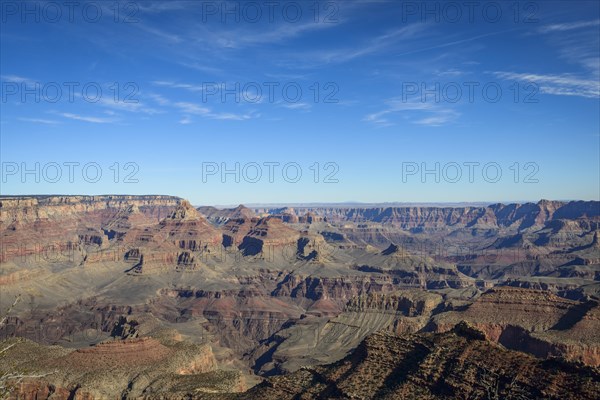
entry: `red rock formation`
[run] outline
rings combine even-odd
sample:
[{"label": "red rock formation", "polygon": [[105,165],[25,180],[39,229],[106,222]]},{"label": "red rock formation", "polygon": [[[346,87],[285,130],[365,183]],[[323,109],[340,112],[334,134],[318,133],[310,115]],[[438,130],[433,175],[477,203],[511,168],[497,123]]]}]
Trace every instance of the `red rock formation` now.
[{"label": "red rock formation", "polygon": [[268,217],[263,218],[256,222],[245,235],[238,247],[246,255],[253,255],[258,254],[268,247],[274,249],[296,244],[301,235],[298,231],[290,228],[277,218]]},{"label": "red rock formation", "polygon": [[367,222],[374,222],[392,225],[405,230],[418,228],[431,230],[472,226],[497,227],[510,227],[524,229],[534,226],[542,226],[549,221],[564,219],[571,220],[582,218],[600,221],[600,202],[595,201],[585,202],[581,201],[568,203],[555,201],[542,200],[536,204],[532,203],[520,204],[496,204],[485,207],[374,207],[367,208],[341,207],[308,207],[292,209],[267,209],[266,211],[275,216],[293,212],[295,216],[308,212],[324,217],[329,221],[362,223]]},{"label": "red rock formation", "polygon": [[81,252],[84,246],[97,246],[105,249],[110,237],[119,236],[132,227],[155,224],[175,209],[181,200],[175,197],[163,196],[41,196],[37,197],[0,198],[0,233],[2,241],[0,252],[0,261],[5,262],[15,259],[23,261],[30,256],[35,256],[37,262],[50,262],[58,260],[72,260],[81,257]]},{"label": "red rock formation", "polygon": [[541,357],[558,356],[596,366],[600,364],[600,314],[598,301],[593,300],[583,303],[558,297],[551,292],[525,289],[496,287],[485,293],[465,310],[443,313],[434,317],[428,329],[438,332],[445,332],[462,320],[467,321],[482,331],[489,340],[500,343],[509,348],[529,353]]}]

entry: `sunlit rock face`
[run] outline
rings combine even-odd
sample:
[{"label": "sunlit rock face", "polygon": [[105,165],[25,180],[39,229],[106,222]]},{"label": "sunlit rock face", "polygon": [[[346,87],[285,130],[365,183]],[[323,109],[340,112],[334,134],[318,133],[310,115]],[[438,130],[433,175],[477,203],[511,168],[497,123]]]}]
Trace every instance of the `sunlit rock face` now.
[{"label": "sunlit rock face", "polygon": [[[499,356],[504,367],[516,358],[550,379],[566,379],[584,399],[590,388],[571,374],[599,366],[599,327],[600,259],[598,202],[551,202],[473,207],[327,207],[262,209],[195,207],[183,199],[166,196],[42,196],[0,198],[0,290],[0,309],[10,311],[0,326],[0,339],[8,348],[0,372],[23,371],[39,377],[14,382],[13,398],[187,398],[202,394],[233,396],[268,377],[268,381],[242,396],[283,396],[282,392],[333,396],[332,385],[319,390],[322,371],[346,396],[356,395],[360,377],[342,372],[348,356],[368,360],[379,344],[412,348],[415,353],[393,355],[390,370],[375,378],[364,375],[365,388],[384,397],[391,393],[415,394],[413,385],[388,386],[385,379],[395,379],[396,362],[415,362],[411,380],[437,373],[430,363],[450,362],[476,345],[495,353],[501,344],[506,350]],[[439,390],[465,390],[477,397],[483,389],[476,379],[427,386],[432,379],[422,379],[424,397]],[[500,367],[494,359],[483,359],[456,374],[467,373],[473,368],[493,376]],[[423,363],[412,358],[424,355]]]}]

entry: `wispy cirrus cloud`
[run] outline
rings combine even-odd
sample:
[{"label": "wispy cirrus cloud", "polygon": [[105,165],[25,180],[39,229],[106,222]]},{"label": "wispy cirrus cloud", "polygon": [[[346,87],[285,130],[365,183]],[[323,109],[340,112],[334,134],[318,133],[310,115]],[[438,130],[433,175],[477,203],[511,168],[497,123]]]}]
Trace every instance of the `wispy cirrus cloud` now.
[{"label": "wispy cirrus cloud", "polygon": [[418,46],[414,49],[405,51],[396,56],[406,56],[438,49],[460,45],[478,40],[489,37],[508,33],[516,29],[510,29],[508,30],[489,32],[484,34],[472,36],[465,38],[450,41],[446,41],[443,43],[427,46]]},{"label": "wispy cirrus cloud", "polygon": [[[257,46],[278,44],[310,34],[338,28],[361,16],[361,9],[370,6],[369,2],[360,0],[356,1],[345,0],[341,8],[337,2],[329,2],[321,4],[306,2],[299,2],[301,17],[298,21],[291,22],[288,17],[283,17],[279,14],[275,17],[270,16],[273,11],[269,11],[269,7],[259,2],[255,2],[262,8],[262,16],[257,24],[243,20],[235,24],[236,29],[232,29],[232,24],[222,23],[222,17],[231,22],[233,15],[219,15],[208,17],[203,26],[197,26],[187,34],[191,42],[202,44],[204,48],[209,47],[219,49],[238,49],[243,50],[250,46]],[[315,7],[320,7],[320,13],[316,14]],[[279,7],[279,3],[273,2],[271,6]],[[212,22],[210,29],[206,28]]]},{"label": "wispy cirrus cloud", "polygon": [[186,113],[198,115],[206,115],[210,113],[212,111],[208,108],[194,103],[184,102],[178,102],[173,105],[178,108],[182,111]]},{"label": "wispy cirrus cloud", "polygon": [[350,48],[330,49],[299,54],[294,57],[294,62],[304,66],[311,66],[315,67],[320,65],[345,63],[356,59],[374,54],[383,51],[400,42],[416,38],[421,35],[426,33],[429,25],[421,23],[414,23],[403,27],[392,30],[371,39],[357,46]]},{"label": "wispy cirrus cloud", "polygon": [[436,115],[427,117],[413,121],[416,124],[426,126],[437,127],[441,126],[446,125],[455,121],[459,114],[453,110],[447,109],[443,109],[445,110],[440,110],[436,111]]},{"label": "wispy cirrus cloud", "polygon": [[215,49],[240,50],[250,47],[255,47],[280,43],[309,33],[334,28],[339,24],[330,24],[307,21],[309,22],[269,24],[261,29],[256,29],[256,24],[248,24],[248,26],[232,30],[230,25],[225,29],[201,29],[195,33],[190,33],[190,36],[196,44],[202,44],[204,49],[209,48]]},{"label": "wispy cirrus cloud", "polygon": [[162,106],[165,106],[170,104],[170,101],[162,95],[154,93],[150,93],[146,95],[148,96],[147,97],[151,99],[156,103]]},{"label": "wispy cirrus cloud", "polygon": [[164,40],[166,43],[177,44],[184,42],[184,38],[179,35],[171,33],[165,31],[148,25],[144,23],[136,23],[134,24],[130,24],[146,32],[156,36]]},{"label": "wispy cirrus cloud", "polygon": [[600,19],[595,20],[570,22],[553,24],[549,25],[544,25],[537,30],[542,33],[561,32],[590,27],[600,27]]},{"label": "wispy cirrus cloud", "polygon": [[223,69],[206,65],[198,62],[189,62],[183,61],[178,64],[191,69],[192,69],[213,75],[224,75],[225,73]]},{"label": "wispy cirrus cloud", "polygon": [[570,74],[557,75],[549,74],[544,74],[522,73],[497,71],[493,73],[498,78],[512,81],[517,81],[525,83],[534,83],[538,86],[541,93],[566,96],[574,96],[588,98],[596,98],[600,97],[600,82],[592,79],[581,78]]},{"label": "wispy cirrus cloud", "polygon": [[146,106],[145,104],[137,100],[133,101],[122,100],[120,101],[116,101],[112,98],[109,99],[104,97],[99,99],[99,100],[96,104],[109,108],[121,111],[136,113],[140,113],[152,115],[161,113],[161,111],[151,107]]},{"label": "wispy cirrus cloud", "polygon": [[247,113],[237,113],[219,112],[215,112],[210,108],[193,103],[185,102],[177,102],[173,105],[185,114],[197,115],[205,118],[219,120],[225,120],[240,121],[252,119],[260,117],[260,114],[252,111]]},{"label": "wispy cirrus cloud", "polygon": [[179,124],[185,125],[190,124],[193,122],[191,118],[188,116],[184,116],[179,122]]},{"label": "wispy cirrus cloud", "polygon": [[[205,65],[206,60],[222,59],[238,51],[246,51],[248,47],[267,47],[327,30],[333,30],[362,15],[356,10],[369,6],[369,2],[346,0],[341,7],[336,1],[317,5],[307,2],[295,3],[300,5],[300,17],[298,21],[290,21],[289,16],[282,11],[282,4],[275,2],[269,5],[254,1],[261,14],[257,21],[249,21],[245,16],[244,6],[237,2],[222,1],[216,2],[200,2],[178,1],[141,3],[136,5],[139,9],[140,21],[133,25],[142,32],[153,36],[157,44],[165,49],[168,54],[178,54],[178,64],[212,74],[224,74],[219,65]],[[179,24],[167,24],[156,18],[172,12],[186,14]],[[206,11],[205,6],[210,7],[211,12]],[[273,6],[278,10],[273,15]]]},{"label": "wispy cirrus cloud", "polygon": [[600,80],[600,19],[592,20],[567,22],[543,26],[537,31],[547,37],[551,45],[556,47],[561,58],[572,64],[581,66],[592,79],[596,80]]},{"label": "wispy cirrus cloud", "polygon": [[153,85],[165,87],[173,89],[183,89],[194,92],[201,92],[206,89],[202,85],[198,85],[186,83],[182,83],[171,81],[164,81],[161,80],[157,81],[153,81],[151,82]]},{"label": "wispy cirrus cloud", "polygon": [[218,120],[241,121],[258,118],[262,115],[255,111],[251,111],[243,113],[223,112],[218,112],[205,105],[186,101],[173,101],[160,94],[150,93],[146,96],[162,106],[167,106],[170,110],[174,109],[181,113],[182,117],[178,122],[183,125],[185,125],[193,123],[191,116],[199,116],[203,118]]},{"label": "wispy cirrus cloud", "polygon": [[304,102],[299,102],[295,103],[282,103],[283,107],[288,109],[295,110],[308,111],[312,109],[312,105],[308,103]]},{"label": "wispy cirrus cloud", "polygon": [[135,4],[141,13],[139,14],[150,13],[162,13],[166,12],[175,11],[187,10],[190,4],[189,0],[176,0],[164,1],[146,1]]},{"label": "wispy cirrus cloud", "polygon": [[310,21],[300,23],[287,23],[281,24],[270,30],[255,30],[243,32],[233,32],[229,33],[223,32],[221,33],[228,36],[222,36],[223,41],[219,44],[229,48],[238,48],[249,45],[269,44],[281,42],[300,36],[304,34],[336,27],[340,21],[334,24]]},{"label": "wispy cirrus cloud", "polygon": [[33,79],[28,78],[16,75],[1,75],[0,78],[2,81],[7,82],[20,83],[24,83],[28,85],[32,85],[36,83]]},{"label": "wispy cirrus cloud", "polygon": [[55,120],[44,119],[38,118],[18,118],[18,120],[25,122],[30,122],[39,124],[50,125],[55,125],[60,124],[60,122]]},{"label": "wispy cirrus cloud", "polygon": [[86,116],[78,114],[70,113],[59,113],[58,115],[68,119],[86,122],[98,124],[104,124],[117,122],[116,118],[106,118],[91,116]]},{"label": "wispy cirrus cloud", "polygon": [[363,119],[363,121],[371,123],[379,127],[387,127],[395,125],[395,124],[390,121],[390,120],[386,117],[385,116],[393,111],[385,110],[384,110],[379,112],[366,115]]},{"label": "wispy cirrus cloud", "polygon": [[229,120],[238,121],[254,119],[260,117],[260,114],[253,112],[243,114],[231,113],[210,113],[207,117],[218,120]]},{"label": "wispy cirrus cloud", "polygon": [[449,124],[455,121],[461,115],[456,110],[442,106],[436,103],[425,102],[418,98],[392,98],[385,102],[386,107],[380,111],[366,115],[362,120],[380,127],[387,127],[396,125],[396,121],[393,117],[404,119],[411,123],[424,126],[437,127]]}]

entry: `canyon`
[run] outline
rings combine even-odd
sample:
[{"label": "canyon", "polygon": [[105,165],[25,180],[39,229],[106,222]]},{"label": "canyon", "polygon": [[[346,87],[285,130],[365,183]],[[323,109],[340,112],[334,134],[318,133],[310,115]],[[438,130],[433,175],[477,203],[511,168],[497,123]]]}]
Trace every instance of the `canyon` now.
[{"label": "canyon", "polygon": [[600,201],[541,201],[537,203],[447,207],[441,206],[371,207],[341,206],[237,207],[229,209],[196,206],[176,196],[9,196],[0,198],[0,365],[0,393],[14,399],[211,398],[591,398],[600,391]]}]

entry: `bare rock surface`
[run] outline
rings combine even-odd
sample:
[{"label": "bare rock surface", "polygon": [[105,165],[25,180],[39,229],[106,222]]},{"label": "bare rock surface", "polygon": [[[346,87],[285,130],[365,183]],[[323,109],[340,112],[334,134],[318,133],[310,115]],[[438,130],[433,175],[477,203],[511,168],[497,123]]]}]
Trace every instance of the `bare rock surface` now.
[{"label": "bare rock surface", "polygon": [[[265,396],[285,394],[264,388],[282,383],[290,396],[312,397],[361,396],[353,385],[369,381],[373,364],[355,374],[348,368],[337,377],[326,375],[322,365],[346,365],[348,358],[386,343],[393,349],[405,346],[409,353],[395,352],[392,369],[365,387],[382,397],[454,398],[461,389],[479,398],[494,385],[482,388],[479,381],[498,375],[514,381],[531,397],[562,397],[564,385],[573,385],[585,399],[590,385],[579,376],[600,365],[600,285],[599,202],[543,202],[473,207],[292,207],[252,209],[242,206],[226,210],[193,206],[184,199],[167,196],[11,196],[0,198],[0,311],[0,338],[11,348],[1,354],[3,372],[19,371],[34,377],[15,382],[13,395],[22,398],[94,399],[107,398],[231,398],[266,378],[260,389]],[[510,375],[518,363],[553,382],[546,393],[528,375]],[[435,385],[446,372],[424,373],[448,358],[448,381]],[[414,362],[424,347],[440,353],[425,364]],[[502,378],[494,381],[508,397],[519,398]],[[499,363],[479,357],[485,351],[498,355]],[[455,327],[466,320],[468,336],[458,334]],[[462,367],[472,350],[478,363]],[[397,365],[410,366],[405,376],[397,376]]]}]

